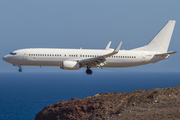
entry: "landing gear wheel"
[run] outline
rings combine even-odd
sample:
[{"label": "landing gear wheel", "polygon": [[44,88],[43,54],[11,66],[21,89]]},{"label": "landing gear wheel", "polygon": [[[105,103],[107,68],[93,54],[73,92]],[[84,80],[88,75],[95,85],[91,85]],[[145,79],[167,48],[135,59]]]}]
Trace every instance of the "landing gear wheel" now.
[{"label": "landing gear wheel", "polygon": [[22,72],[22,69],[17,70],[20,72]]},{"label": "landing gear wheel", "polygon": [[91,75],[92,74],[92,70],[88,69],[86,71],[87,74]]}]

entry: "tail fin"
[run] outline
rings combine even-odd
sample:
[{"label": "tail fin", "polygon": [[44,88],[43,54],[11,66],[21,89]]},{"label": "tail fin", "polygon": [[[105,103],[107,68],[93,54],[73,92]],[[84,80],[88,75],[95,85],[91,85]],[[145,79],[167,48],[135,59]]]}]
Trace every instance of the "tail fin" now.
[{"label": "tail fin", "polygon": [[138,48],[132,50],[145,51],[152,51],[163,52],[167,52],[171,38],[174,28],[176,21],[172,20],[170,20],[160,31],[150,42],[148,45]]}]

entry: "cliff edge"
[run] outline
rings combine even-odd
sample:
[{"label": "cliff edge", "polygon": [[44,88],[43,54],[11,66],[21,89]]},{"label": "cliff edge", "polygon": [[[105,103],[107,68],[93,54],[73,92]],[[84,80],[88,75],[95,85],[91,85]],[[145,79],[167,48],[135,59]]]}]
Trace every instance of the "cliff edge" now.
[{"label": "cliff edge", "polygon": [[46,107],[36,115],[35,120],[120,120],[118,119],[125,120],[139,120],[143,119],[150,120],[159,120],[180,119],[180,85],[176,87],[174,87],[161,89],[159,88],[148,90],[138,90],[128,93],[125,92],[121,93],[115,93],[97,94],[92,97],[89,97],[81,99],[74,98],[68,101],[61,101],[53,105],[48,106]]}]

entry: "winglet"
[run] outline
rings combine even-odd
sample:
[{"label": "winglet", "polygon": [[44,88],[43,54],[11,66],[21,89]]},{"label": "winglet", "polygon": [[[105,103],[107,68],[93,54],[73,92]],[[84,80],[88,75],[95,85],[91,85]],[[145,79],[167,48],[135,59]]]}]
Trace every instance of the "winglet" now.
[{"label": "winglet", "polygon": [[122,44],[122,42],[120,42],[113,52],[114,53],[118,53],[120,48]]},{"label": "winglet", "polygon": [[111,42],[110,40],[108,44],[105,49],[106,50],[108,50],[111,44]]}]

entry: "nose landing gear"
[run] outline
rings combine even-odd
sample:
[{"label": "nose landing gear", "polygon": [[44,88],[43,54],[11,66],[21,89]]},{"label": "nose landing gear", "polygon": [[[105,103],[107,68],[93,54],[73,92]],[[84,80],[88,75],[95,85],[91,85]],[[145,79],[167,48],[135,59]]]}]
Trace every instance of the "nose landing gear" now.
[{"label": "nose landing gear", "polygon": [[13,66],[15,66],[19,67],[18,71],[21,72],[22,72],[22,70],[21,65],[13,64]]},{"label": "nose landing gear", "polygon": [[90,67],[87,67],[86,73],[90,75],[92,74],[92,69],[91,71]]}]

